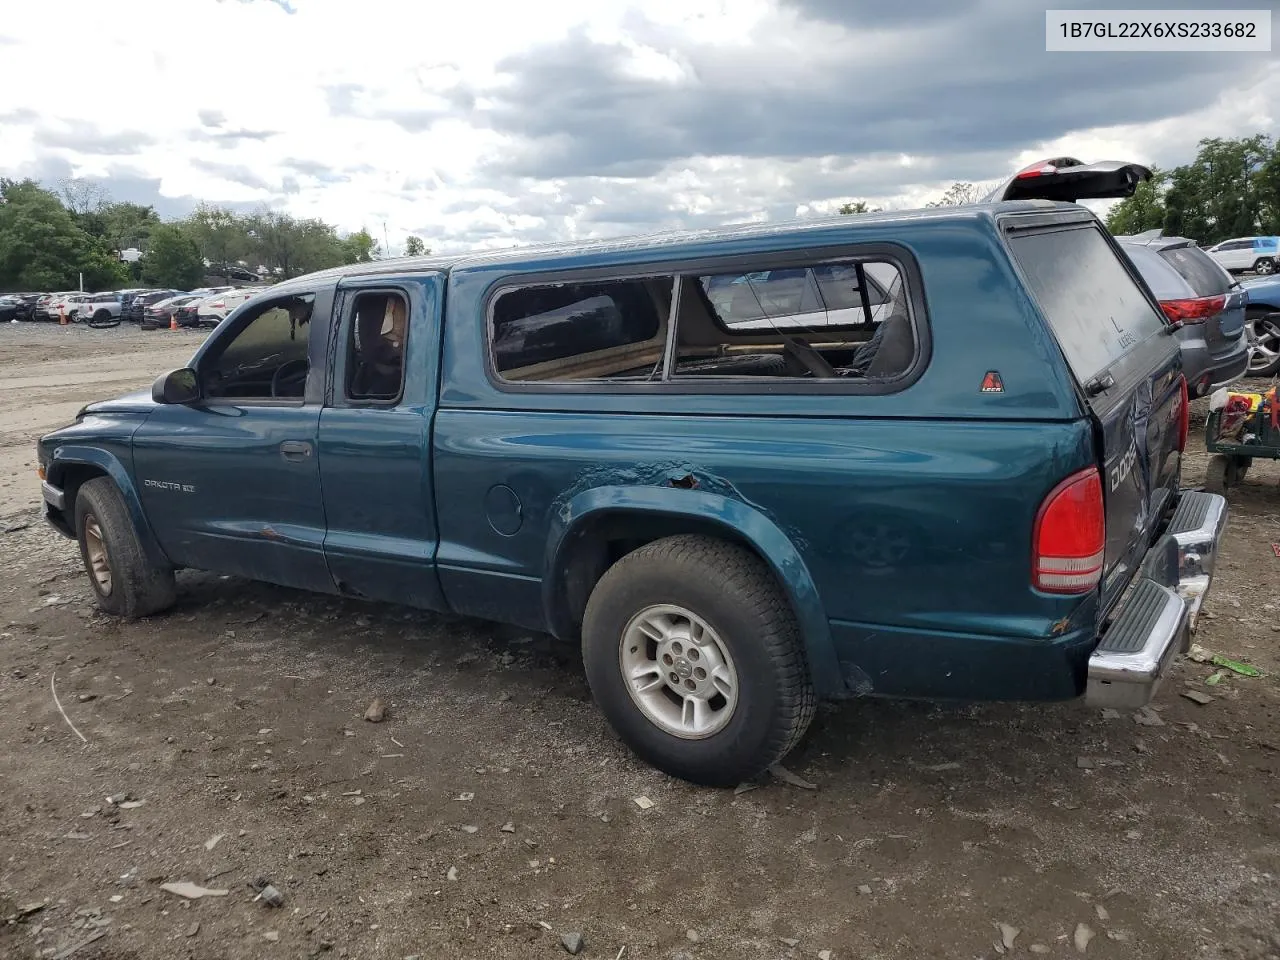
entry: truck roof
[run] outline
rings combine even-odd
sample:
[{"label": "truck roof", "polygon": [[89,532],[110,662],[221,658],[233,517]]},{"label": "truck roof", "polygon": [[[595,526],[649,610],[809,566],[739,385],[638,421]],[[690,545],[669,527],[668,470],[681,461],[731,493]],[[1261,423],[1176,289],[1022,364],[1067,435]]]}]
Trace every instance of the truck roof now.
[{"label": "truck roof", "polygon": [[912,210],[747,223],[697,230],[683,230],[614,238],[555,242],[457,254],[397,258],[343,266],[284,281],[270,289],[287,294],[293,287],[311,284],[318,279],[388,275],[428,271],[448,272],[460,268],[478,268],[513,263],[531,266],[581,254],[583,261],[575,266],[591,266],[618,253],[634,254],[649,251],[659,254],[658,258],[734,254],[736,245],[764,236],[814,235],[816,245],[838,241],[822,234],[869,232],[882,233],[885,226],[941,220],[993,220],[998,215],[1022,213],[1060,213],[1065,221],[1091,219],[1092,213],[1077,204],[1042,200],[1020,200]]}]

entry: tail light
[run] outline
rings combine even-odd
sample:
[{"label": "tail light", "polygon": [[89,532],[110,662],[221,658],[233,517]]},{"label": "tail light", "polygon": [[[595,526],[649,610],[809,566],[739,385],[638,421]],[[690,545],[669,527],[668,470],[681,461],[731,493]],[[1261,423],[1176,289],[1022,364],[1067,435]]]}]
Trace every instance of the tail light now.
[{"label": "tail light", "polygon": [[225,307],[225,303],[222,301],[217,301],[207,305],[212,309],[221,309]]},{"label": "tail light", "polygon": [[1175,323],[1201,323],[1225,309],[1226,298],[1224,295],[1184,299],[1161,300],[1161,307],[1168,318]]},{"label": "tail light", "polygon": [[1015,179],[1028,179],[1057,173],[1057,168],[1053,163],[1047,162],[1040,162],[1023,169],[1017,173]]},{"label": "tail light", "polygon": [[1105,520],[1101,476],[1097,467],[1090,467],[1068,477],[1052,490],[1042,503],[1036,518],[1033,536],[1033,584],[1040,591],[1056,594],[1085,594],[1096,588],[1102,577],[1105,548]]},{"label": "tail light", "polygon": [[1189,432],[1189,390],[1187,381],[1184,375],[1179,377],[1180,387],[1179,429],[1178,442],[1178,452],[1184,452]]}]

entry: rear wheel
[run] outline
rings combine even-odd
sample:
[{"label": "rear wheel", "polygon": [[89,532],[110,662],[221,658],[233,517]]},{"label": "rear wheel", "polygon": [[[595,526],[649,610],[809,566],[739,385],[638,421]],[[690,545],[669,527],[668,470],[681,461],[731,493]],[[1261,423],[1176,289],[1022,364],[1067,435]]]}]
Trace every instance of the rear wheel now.
[{"label": "rear wheel", "polygon": [[1211,457],[1207,466],[1205,488],[1207,492],[1223,494],[1243,481],[1252,463],[1252,458],[1243,456],[1218,454]]},{"label": "rear wheel", "polygon": [[1269,308],[1255,308],[1248,309],[1247,316],[1249,347],[1248,375],[1253,376],[1264,377],[1280,372],[1280,312],[1273,311]]},{"label": "rear wheel", "polygon": [[605,573],[590,596],[583,624],[583,659],[593,696],[620,737],[645,761],[674,776],[710,786],[732,786],[757,775],[782,758],[799,740],[810,724],[816,704],[799,630],[785,594],[762,561],[745,548],[709,537],[682,535],[657,541],[628,554]]},{"label": "rear wheel", "polygon": [[108,310],[100,310],[95,312],[89,320],[89,326],[95,328],[107,328],[117,326],[120,322],[119,318],[114,316]]},{"label": "rear wheel", "polygon": [[1253,271],[1258,274],[1263,275],[1269,275],[1275,272],[1276,266],[1275,258],[1263,257],[1257,259],[1253,266]]},{"label": "rear wheel", "polygon": [[177,596],[173,568],[156,566],[146,556],[121,493],[110,478],[100,477],[87,482],[80,487],[75,500],[75,527],[84,565],[99,608],[113,615],[134,619],[162,611],[172,605]]}]

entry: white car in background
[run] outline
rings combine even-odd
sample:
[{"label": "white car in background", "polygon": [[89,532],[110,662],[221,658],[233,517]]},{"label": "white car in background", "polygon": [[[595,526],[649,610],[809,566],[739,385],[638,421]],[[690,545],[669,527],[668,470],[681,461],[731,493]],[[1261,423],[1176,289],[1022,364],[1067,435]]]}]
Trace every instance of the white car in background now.
[{"label": "white car in background", "polygon": [[199,303],[197,310],[198,319],[201,324],[216,324],[226,317],[229,313],[259,293],[261,289],[233,289],[225,292],[213,294]]},{"label": "white car in background", "polygon": [[1280,237],[1272,236],[1258,236],[1254,237],[1228,239],[1206,249],[1207,253],[1223,267],[1232,272],[1241,272],[1250,271],[1262,275],[1274,274],[1280,261]]}]

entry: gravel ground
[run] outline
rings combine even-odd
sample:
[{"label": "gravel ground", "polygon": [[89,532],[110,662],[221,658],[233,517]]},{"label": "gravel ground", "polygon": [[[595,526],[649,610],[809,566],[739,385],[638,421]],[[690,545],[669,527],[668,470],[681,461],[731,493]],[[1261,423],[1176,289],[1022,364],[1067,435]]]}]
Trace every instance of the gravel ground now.
[{"label": "gravel ground", "polygon": [[[584,958],[630,958],[991,958],[998,956],[1144,958],[1280,958],[1280,556],[1280,463],[1258,463],[1233,498],[1222,564],[1197,640],[1209,649],[1256,665],[1266,675],[1206,685],[1212,666],[1181,662],[1151,710],[1108,717],[1079,703],[948,705],[863,701],[825,708],[786,766],[817,789],[771,779],[744,793],[693,788],[637,763],[613,737],[592,705],[578,662],[545,639],[474,621],[309,595],[209,574],[181,574],[179,606],[169,614],[129,625],[96,614],[74,545],[45,528],[35,510],[29,441],[87,400],[144,384],[191,353],[199,335],[21,327],[0,330],[0,485],[0,562],[0,958],[52,956],[100,935],[70,955],[76,960],[565,956],[562,935],[581,934]],[[161,887],[184,881],[227,893],[188,900]],[[267,877],[284,898],[278,909],[255,899],[254,878]],[[390,708],[380,724],[363,719],[375,697]],[[1201,478],[1205,456],[1190,452],[1187,482]],[[1215,698],[1202,707],[1180,694],[1193,689]]]}]

